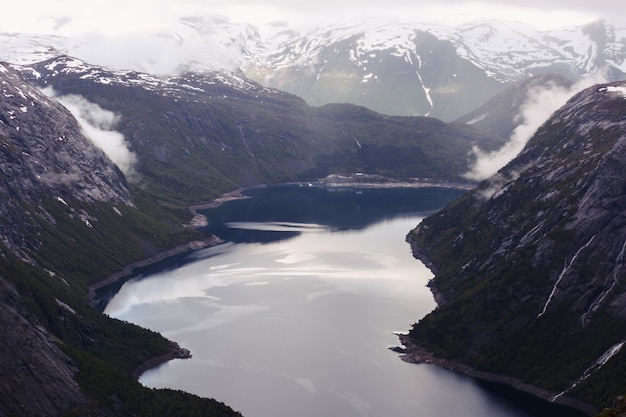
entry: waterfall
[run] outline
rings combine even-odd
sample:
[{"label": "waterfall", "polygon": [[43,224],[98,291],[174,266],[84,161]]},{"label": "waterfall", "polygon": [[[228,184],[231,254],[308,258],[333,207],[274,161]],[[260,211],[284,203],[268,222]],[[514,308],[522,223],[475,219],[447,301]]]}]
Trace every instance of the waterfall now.
[{"label": "waterfall", "polygon": [[602,367],[614,356],[619,352],[624,345],[626,341],[623,341],[613,346],[596,360],[594,363],[583,372],[582,376],[577,379],[569,388],[555,396],[550,400],[553,402],[574,388],[579,384],[590,376],[596,371]]},{"label": "waterfall", "polygon": [[600,294],[592,304],[588,311],[584,313],[581,317],[581,323],[583,327],[585,326],[588,318],[592,313],[596,311],[616,285],[618,281],[619,276],[619,272],[621,271],[624,260],[626,249],[626,239],[622,246],[621,250],[617,256],[613,270],[611,274],[607,276],[603,285],[603,288],[605,288],[612,277],[612,282],[609,288],[602,292]]},{"label": "waterfall", "polygon": [[596,236],[595,234],[587,243],[580,248],[578,250],[572,258],[568,264],[567,259],[565,260],[564,267],[553,287],[551,292],[543,308],[542,312],[538,314],[537,318],[538,318],[545,314],[547,310],[548,306],[552,300],[558,286],[561,281],[581,252],[590,245]]}]

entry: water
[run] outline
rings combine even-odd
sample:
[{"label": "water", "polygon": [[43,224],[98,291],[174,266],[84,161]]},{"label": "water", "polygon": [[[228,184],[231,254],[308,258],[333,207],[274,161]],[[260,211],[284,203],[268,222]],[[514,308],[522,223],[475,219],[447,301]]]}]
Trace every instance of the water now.
[{"label": "water", "polygon": [[439,189],[334,191],[306,188],[275,188],[253,191],[254,198],[231,202],[207,213],[210,218],[209,229],[228,239],[228,243],[201,250],[149,274],[144,274],[124,284],[107,306],[105,313],[158,331],[194,352],[191,360],[174,360],[143,374],[140,381],[149,387],[169,387],[219,399],[249,417],[369,416],[434,417],[574,416],[579,414],[502,387],[484,383],[429,365],[404,364],[388,347],[399,343],[394,331],[407,331],[412,323],[436,307],[431,294],[425,286],[433,274],[412,257],[404,236],[427,214],[459,195],[459,191]]}]

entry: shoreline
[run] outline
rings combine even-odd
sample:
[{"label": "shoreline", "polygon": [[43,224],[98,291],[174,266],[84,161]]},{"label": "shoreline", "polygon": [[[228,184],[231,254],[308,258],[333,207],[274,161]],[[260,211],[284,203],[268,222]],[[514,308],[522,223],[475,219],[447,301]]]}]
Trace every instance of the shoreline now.
[{"label": "shoreline", "polygon": [[[275,186],[303,186],[327,188],[420,188],[437,187],[469,190],[476,186],[468,183],[441,182],[423,179],[415,179],[404,181],[395,181],[381,176],[363,175],[340,175],[334,174],[314,182],[298,182],[267,184],[262,184],[246,187],[242,187],[227,192],[208,202],[194,204],[188,207],[193,216],[189,223],[182,225],[182,227],[193,228],[205,227],[208,223],[206,216],[197,211],[218,207],[229,201],[251,198],[243,194],[246,190],[260,189]],[[123,269],[112,274],[106,278],[91,284],[88,288],[88,303],[96,309],[96,292],[105,287],[111,285],[132,274],[135,269],[146,267],[176,255],[217,245],[224,242],[218,236],[212,236],[205,239],[185,242],[144,259],[127,264]],[[170,345],[166,353],[149,358],[132,371],[131,375],[136,381],[145,372],[174,359],[188,359],[192,357],[192,353],[175,342],[168,339]]]},{"label": "shoreline", "polygon": [[213,236],[205,239],[189,241],[175,246],[169,249],[159,252],[152,256],[141,260],[129,263],[122,269],[112,274],[107,277],[92,284],[88,288],[88,301],[91,306],[95,308],[96,304],[95,294],[99,290],[107,286],[114,284],[120,280],[132,274],[135,269],[146,267],[174,256],[190,251],[197,250],[216,245],[223,242],[220,238]]},{"label": "shoreline", "polygon": [[[523,381],[510,375],[496,374],[478,370],[460,361],[438,357],[435,353],[413,342],[407,334],[398,334],[401,346],[390,348],[395,352],[399,353],[402,361],[414,364],[427,364],[436,366],[480,380],[504,384],[542,399],[553,403],[574,408],[592,416],[598,414],[601,410],[591,405],[571,397],[560,396],[556,401],[552,401],[559,393],[549,391]],[[427,253],[419,248],[410,231],[406,236],[406,240],[409,244],[414,258],[420,261],[436,275],[437,268],[428,257]],[[436,287],[432,279],[427,284],[437,304],[440,305],[446,302],[445,297]]]},{"label": "shoreline", "polygon": [[413,364],[425,364],[437,366],[454,372],[463,374],[476,379],[504,384],[552,403],[574,408],[591,416],[598,414],[601,410],[588,404],[570,397],[563,396],[559,397],[557,401],[551,401],[558,394],[525,382],[510,375],[495,374],[475,369],[464,363],[459,361],[441,358],[432,352],[423,347],[416,344],[410,339],[408,334],[398,334],[399,340],[403,347],[394,347],[390,349],[400,354],[400,359],[405,362]]},{"label": "shoreline", "polygon": [[169,341],[169,346],[166,352],[157,356],[149,358],[143,362],[132,371],[131,376],[133,379],[138,380],[144,372],[158,367],[163,364],[175,359],[188,359],[192,358],[192,353],[188,349],[180,347],[177,342]]}]

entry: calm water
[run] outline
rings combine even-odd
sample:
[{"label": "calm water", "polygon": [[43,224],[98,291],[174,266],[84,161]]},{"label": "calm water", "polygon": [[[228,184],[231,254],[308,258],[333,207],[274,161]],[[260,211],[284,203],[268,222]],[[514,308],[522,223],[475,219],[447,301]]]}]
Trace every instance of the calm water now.
[{"label": "calm water", "polygon": [[291,187],[253,191],[254,198],[231,202],[207,213],[211,221],[208,228],[229,241],[223,245],[195,252],[127,282],[108,304],[105,313],[156,330],[194,352],[191,360],[174,360],[145,373],[139,381],[148,386],[179,389],[220,400],[250,417],[348,417],[355,416],[434,417],[575,416],[579,414],[498,386],[489,385],[430,365],[415,365],[402,362],[388,347],[398,343],[395,331],[407,331],[410,325],[436,306],[426,285],[432,274],[412,257],[404,236],[427,214],[459,195],[459,191],[439,189],[332,191]]}]

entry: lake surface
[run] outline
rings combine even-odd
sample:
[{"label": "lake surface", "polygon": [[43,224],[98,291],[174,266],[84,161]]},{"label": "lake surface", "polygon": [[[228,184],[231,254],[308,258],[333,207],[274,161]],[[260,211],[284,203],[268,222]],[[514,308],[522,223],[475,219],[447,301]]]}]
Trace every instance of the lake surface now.
[{"label": "lake surface", "polygon": [[193,352],[193,359],[171,361],[142,375],[139,381],[150,387],[168,387],[218,399],[249,417],[419,417],[487,417],[578,416],[583,415],[501,386],[488,384],[432,366],[403,363],[388,347],[399,344],[395,332],[403,332],[436,306],[426,284],[433,274],[412,256],[404,236],[426,215],[462,194],[456,189],[393,189],[329,190],[313,187],[277,187],[249,192],[253,198],[229,202],[208,212],[209,230],[226,239],[226,243],[171,260],[126,282],[104,310],[107,314],[156,330]]}]

